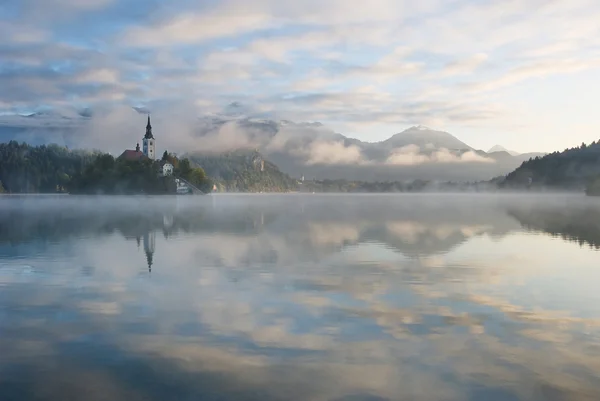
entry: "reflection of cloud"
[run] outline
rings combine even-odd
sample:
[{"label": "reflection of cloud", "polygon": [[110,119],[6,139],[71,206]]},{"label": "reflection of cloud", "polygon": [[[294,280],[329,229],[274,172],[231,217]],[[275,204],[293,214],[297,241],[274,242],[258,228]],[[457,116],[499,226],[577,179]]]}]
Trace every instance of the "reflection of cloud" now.
[{"label": "reflection of cloud", "polygon": [[308,228],[309,239],[316,244],[323,246],[332,245],[341,245],[345,243],[353,243],[357,242],[360,236],[360,228],[355,225],[351,224],[326,223],[310,222]]},{"label": "reflection of cloud", "polygon": [[[552,269],[548,260],[562,243],[545,236],[509,235],[495,242],[480,234],[507,223],[494,212],[498,198],[483,208],[486,198],[442,197],[430,205],[431,197],[280,197],[281,203],[258,197],[229,197],[209,213],[202,213],[202,200],[194,201],[192,213],[174,212],[171,237],[156,237],[155,266],[152,276],[139,277],[146,264],[141,250],[137,252],[135,241],[125,240],[108,214],[95,217],[106,224],[93,225],[92,232],[55,227],[54,242],[25,241],[18,256],[0,256],[0,266],[31,266],[26,280],[18,269],[6,270],[3,277],[0,348],[5,349],[0,367],[18,368],[18,386],[41,389],[54,399],[62,399],[68,393],[78,396],[93,388],[114,400],[145,400],[184,399],[200,394],[217,394],[227,399],[343,400],[350,396],[423,401],[506,398],[543,400],[556,393],[565,399],[595,399],[600,392],[595,374],[600,368],[597,347],[600,319],[581,315],[579,304],[566,304],[564,295],[591,277],[582,267],[594,266],[595,254],[566,244],[578,253],[580,269]],[[457,235],[466,240],[460,248],[448,247],[443,255],[402,258],[390,246],[390,236],[424,250],[429,242],[452,239]],[[162,228],[164,215],[148,213],[141,224],[131,224],[129,231]],[[539,299],[539,292],[560,300],[565,312],[556,311]],[[264,210],[264,224],[255,226],[251,217]],[[543,284],[560,277],[563,285],[554,289]],[[548,257],[530,249],[539,240]],[[354,249],[362,249],[369,260],[356,260]],[[526,286],[531,278],[540,278],[532,292]],[[78,266],[92,266],[90,273],[84,276]],[[509,256],[524,251],[527,259]],[[58,219],[53,224],[74,223]]]}]

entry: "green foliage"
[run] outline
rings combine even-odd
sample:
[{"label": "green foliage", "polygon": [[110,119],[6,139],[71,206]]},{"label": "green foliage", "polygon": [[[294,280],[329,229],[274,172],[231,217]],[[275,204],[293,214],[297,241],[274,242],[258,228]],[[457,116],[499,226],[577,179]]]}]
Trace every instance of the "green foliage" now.
[{"label": "green foliage", "polygon": [[135,160],[114,159],[111,155],[103,154],[90,164],[80,173],[74,176],[69,185],[70,192],[80,194],[167,194],[176,192],[176,185],[173,177],[161,177],[158,173],[160,165],[151,159]]},{"label": "green foliage", "polygon": [[175,174],[185,179],[187,179],[190,175],[192,171],[191,163],[188,159],[184,159],[179,161],[178,166],[175,170]]},{"label": "green foliage", "polygon": [[[88,194],[135,194],[140,193],[153,194],[176,193],[175,177],[160,177],[160,164],[149,159],[133,161],[117,159],[108,154],[79,151],[72,151],[66,148],[54,145],[36,147],[12,141],[6,144],[0,144],[0,193],[43,193],[66,192]],[[194,168],[189,160],[185,159],[180,161],[174,156],[165,152],[162,158],[175,166],[175,175],[188,181],[203,192],[211,192],[213,184],[202,168]]]},{"label": "green foliage", "polygon": [[231,153],[217,154],[205,153],[188,155],[190,161],[195,165],[201,167],[212,180],[220,191],[237,192],[286,192],[298,190],[298,185],[296,180],[283,173],[273,164],[265,160],[257,151],[236,151]]},{"label": "green foliage", "polygon": [[600,174],[600,144],[594,142],[589,145],[583,144],[578,147],[566,149],[562,152],[554,152],[543,157],[537,157],[526,161],[514,171],[507,175],[505,180],[501,183],[502,187],[516,188],[533,187],[551,187],[563,189],[582,189],[587,186],[590,181]]},{"label": "green foliage", "polygon": [[12,142],[0,144],[0,179],[6,192],[13,193],[51,193],[64,191],[70,177],[78,172],[97,157],[96,153],[81,151],[73,151],[57,145],[32,146],[22,143]]},{"label": "green foliage", "polygon": [[169,153],[165,150],[161,159],[163,161],[168,161],[169,155]]},{"label": "green foliage", "polygon": [[212,182],[206,175],[205,171],[201,168],[192,168],[187,176],[188,177],[181,177],[187,180],[193,185],[195,186],[203,192],[206,193],[210,192],[212,189]]}]

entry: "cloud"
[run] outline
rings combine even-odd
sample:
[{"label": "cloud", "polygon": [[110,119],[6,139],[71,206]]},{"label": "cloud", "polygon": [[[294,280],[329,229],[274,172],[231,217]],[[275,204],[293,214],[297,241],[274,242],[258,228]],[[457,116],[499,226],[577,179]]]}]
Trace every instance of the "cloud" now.
[{"label": "cloud", "polygon": [[463,75],[472,73],[479,67],[489,59],[488,55],[484,53],[479,53],[465,59],[455,60],[447,63],[442,72],[443,76]]},{"label": "cloud", "polygon": [[359,164],[364,160],[360,148],[354,145],[346,146],[342,143],[329,141],[316,141],[311,143],[307,153],[307,164],[311,165],[318,164]]},{"label": "cloud", "polygon": [[10,43],[20,45],[24,45],[32,43],[39,43],[49,38],[49,32],[34,26],[18,24],[13,22],[0,20],[0,35],[7,41],[4,43]]},{"label": "cloud", "polygon": [[347,146],[338,139],[327,139],[336,136],[333,132],[319,125],[299,124],[289,122],[282,124],[264,120],[234,121],[236,120],[220,124],[216,127],[209,123],[206,127],[203,135],[197,138],[194,144],[194,149],[209,149],[215,151],[229,151],[242,148],[249,149],[259,148],[269,152],[287,152],[299,158],[309,165],[324,164],[359,164],[365,162],[361,149],[354,145]]},{"label": "cloud", "polygon": [[493,159],[484,157],[473,151],[469,151],[458,154],[447,149],[442,148],[432,151],[425,149],[426,153],[422,153],[422,149],[417,145],[408,145],[394,149],[386,160],[386,164],[393,165],[416,165],[428,163],[465,163],[469,162],[476,163],[495,163]]},{"label": "cloud", "polygon": [[600,58],[583,61],[570,59],[558,59],[524,65],[520,66],[509,71],[505,74],[501,76],[484,82],[468,83],[463,85],[464,88],[475,91],[482,91],[487,92],[499,89],[506,86],[513,85],[528,79],[539,79],[558,74],[570,74],[589,69],[600,67]]},{"label": "cloud", "polygon": [[95,69],[86,71],[81,73],[75,80],[77,82],[90,82],[95,83],[116,84],[120,81],[119,76],[119,71],[114,69]]},{"label": "cloud", "polygon": [[95,10],[103,8],[113,3],[116,0],[24,0],[24,3],[29,7],[38,7],[42,5],[50,8],[54,8],[82,10]]},{"label": "cloud", "polygon": [[133,46],[153,47],[158,46],[168,46],[174,43],[179,44],[197,43],[211,39],[230,36],[247,32],[268,28],[271,22],[269,16],[259,12],[248,11],[246,7],[240,4],[235,8],[224,6],[211,11],[199,12],[188,12],[180,14],[169,20],[160,22],[153,26],[145,27],[136,27],[125,32],[124,37],[125,42]]},{"label": "cloud", "polygon": [[[100,105],[152,106],[166,114],[185,103],[187,111],[201,116],[236,101],[251,105],[260,117],[280,117],[298,121],[322,121],[334,129],[364,139],[401,130],[408,125],[433,123],[446,129],[499,132],[514,128],[515,114],[524,122],[513,136],[530,135],[525,127],[534,122],[568,118],[564,111],[544,115],[515,106],[522,98],[534,103],[536,90],[523,94],[516,84],[524,82],[552,88],[556,78],[565,77],[576,83],[578,74],[596,71],[599,65],[600,8],[594,0],[554,1],[531,0],[496,3],[460,0],[450,6],[442,0],[410,1],[376,0],[358,7],[350,7],[342,0],[283,3],[273,0],[229,0],[218,2],[176,0],[170,3],[103,0],[27,0],[0,6],[0,36],[6,39],[0,46],[0,113],[34,110],[49,107],[89,107]],[[509,87],[515,91],[506,100],[500,90]],[[557,136],[561,131],[556,123],[549,123]],[[475,141],[486,141],[485,135],[472,135]],[[590,100],[576,99],[582,107]],[[487,143],[474,146],[487,149]]]}]

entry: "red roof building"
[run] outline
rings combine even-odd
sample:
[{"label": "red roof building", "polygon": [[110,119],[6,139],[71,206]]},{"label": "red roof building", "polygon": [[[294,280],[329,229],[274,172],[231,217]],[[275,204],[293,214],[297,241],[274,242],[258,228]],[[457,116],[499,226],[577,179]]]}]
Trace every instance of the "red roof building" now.
[{"label": "red roof building", "polygon": [[126,150],[117,158],[119,159],[123,159],[131,161],[137,161],[142,160],[147,158],[147,156],[141,151],[140,150],[139,144],[138,143],[135,150]]}]

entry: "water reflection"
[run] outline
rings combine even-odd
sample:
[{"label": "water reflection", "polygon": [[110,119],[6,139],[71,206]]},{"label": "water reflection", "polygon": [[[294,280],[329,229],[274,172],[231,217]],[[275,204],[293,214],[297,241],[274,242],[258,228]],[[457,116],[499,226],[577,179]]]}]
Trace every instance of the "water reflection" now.
[{"label": "water reflection", "polygon": [[519,220],[523,226],[531,230],[535,230],[545,232],[563,239],[576,242],[582,245],[586,244],[596,249],[600,249],[600,209],[595,204],[591,204],[584,207],[578,207],[559,209],[546,207],[543,205],[537,208],[509,208],[508,214]]},{"label": "water reflection", "polygon": [[540,197],[430,196],[228,196],[176,199],[133,198],[65,199],[59,201],[1,199],[0,220],[0,390],[3,399],[182,400],[594,400],[600,395],[600,319],[597,290],[599,253],[562,239],[557,234],[596,245],[594,217],[600,209],[592,200],[575,197]]}]

